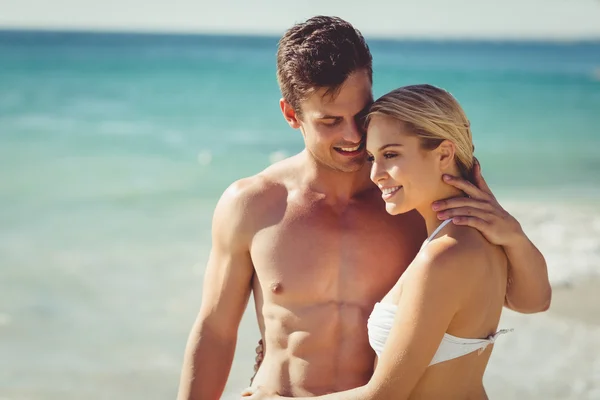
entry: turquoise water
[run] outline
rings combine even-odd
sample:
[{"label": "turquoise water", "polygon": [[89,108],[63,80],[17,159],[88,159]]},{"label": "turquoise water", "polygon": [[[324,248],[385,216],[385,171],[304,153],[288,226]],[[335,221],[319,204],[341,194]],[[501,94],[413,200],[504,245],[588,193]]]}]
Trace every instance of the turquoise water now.
[{"label": "turquoise water", "polygon": [[[210,244],[210,217],[218,195],[233,179],[257,173],[275,158],[299,152],[303,144],[299,132],[290,130],[280,114],[275,73],[276,37],[242,37],[0,32],[0,397],[45,399],[92,398],[174,398],[184,343],[200,300],[203,267]],[[598,204],[600,189],[600,43],[575,44],[456,42],[402,42],[369,40],[374,58],[374,93],[376,97],[398,86],[421,82],[439,85],[451,91],[462,103],[472,121],[477,155],[482,162],[484,175],[497,193],[509,201],[529,200],[547,226],[532,219],[529,226],[539,226],[541,241],[556,251],[551,269],[562,272],[574,246],[561,247],[542,234],[553,229],[569,239],[577,235],[563,229],[572,219],[571,213],[559,217],[544,208],[549,198]],[[243,322],[240,356],[236,356],[234,387],[243,386],[251,374],[252,354],[258,334],[251,314]],[[582,276],[592,270],[600,256],[600,243],[586,241],[575,247],[594,254],[577,264]],[[581,225],[591,220],[588,232],[593,237],[600,228],[600,216],[580,217]],[[528,207],[520,215],[525,218],[532,213]]]},{"label": "turquoise water", "polygon": [[[202,186],[202,195],[216,196],[228,180],[257,172],[269,163],[269,155],[279,150],[289,155],[302,149],[301,135],[287,127],[278,109],[279,94],[275,79],[275,54],[277,38],[188,36],[157,36],[21,33],[0,33],[0,168],[4,174],[0,188],[5,199],[24,199],[36,194],[33,181],[55,182],[59,176],[76,190],[86,183],[90,174],[109,187],[137,172],[157,168],[160,173],[134,185],[131,191],[141,190],[140,186],[175,187],[186,193]],[[397,86],[426,81],[449,89],[464,105],[473,125],[477,155],[483,161],[487,179],[500,188],[570,191],[580,189],[589,191],[600,186],[600,130],[596,121],[600,113],[600,43],[577,44],[453,43],[371,41],[374,63],[374,93],[376,97]],[[218,176],[203,173],[197,162],[198,153],[209,154],[211,170],[218,170]]]}]

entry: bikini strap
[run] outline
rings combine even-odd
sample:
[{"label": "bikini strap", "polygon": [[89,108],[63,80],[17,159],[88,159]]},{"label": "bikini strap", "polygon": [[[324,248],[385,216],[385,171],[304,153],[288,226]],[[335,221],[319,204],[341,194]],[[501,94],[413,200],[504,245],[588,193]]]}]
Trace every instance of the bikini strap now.
[{"label": "bikini strap", "polygon": [[426,239],[425,244],[430,242],[441,230],[442,229],[451,222],[452,222],[452,219],[447,219],[449,220],[446,220],[439,225],[430,236],[430,237]]}]

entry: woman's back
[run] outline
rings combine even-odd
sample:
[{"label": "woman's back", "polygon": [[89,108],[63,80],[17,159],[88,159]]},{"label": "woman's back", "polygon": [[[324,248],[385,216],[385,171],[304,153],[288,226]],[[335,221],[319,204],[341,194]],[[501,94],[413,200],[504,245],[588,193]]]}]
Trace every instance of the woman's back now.
[{"label": "woman's back", "polygon": [[[392,309],[400,302],[405,287],[422,284],[423,274],[422,268],[424,263],[431,263],[430,268],[452,268],[450,277],[447,281],[448,288],[441,287],[450,302],[458,301],[456,314],[450,320],[447,330],[431,363],[412,392],[410,398],[419,399],[452,399],[457,398],[486,399],[482,381],[496,335],[506,293],[507,279],[507,259],[502,249],[489,243],[479,232],[472,228],[450,224],[444,226],[425,243],[420,253],[395,286],[378,307],[388,308],[387,313],[403,313],[402,308]],[[370,332],[375,333],[374,321],[370,321]],[[435,259],[445,258],[444,262],[436,264]],[[455,294],[460,293],[458,300]]]}]

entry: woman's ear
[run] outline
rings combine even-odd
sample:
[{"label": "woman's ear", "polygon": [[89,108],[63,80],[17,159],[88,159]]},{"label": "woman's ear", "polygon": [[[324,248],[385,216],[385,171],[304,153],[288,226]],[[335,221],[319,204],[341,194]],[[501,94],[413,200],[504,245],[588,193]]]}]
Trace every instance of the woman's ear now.
[{"label": "woman's ear", "polygon": [[454,162],[455,158],[456,148],[454,143],[448,140],[444,140],[440,144],[436,150],[438,158],[440,164],[440,168],[443,172],[450,170],[454,166]]}]

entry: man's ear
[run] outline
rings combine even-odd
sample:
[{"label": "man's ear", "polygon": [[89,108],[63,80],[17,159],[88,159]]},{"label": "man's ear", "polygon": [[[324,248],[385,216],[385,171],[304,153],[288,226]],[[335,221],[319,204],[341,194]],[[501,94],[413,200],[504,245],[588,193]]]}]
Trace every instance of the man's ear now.
[{"label": "man's ear", "polygon": [[280,101],[280,107],[283,115],[288,124],[294,129],[300,128],[300,123],[296,112],[289,102],[283,98]]},{"label": "man's ear", "polygon": [[454,143],[448,140],[444,140],[440,144],[436,150],[438,158],[442,172],[446,172],[452,169],[454,165],[455,154],[456,152],[456,148]]}]

